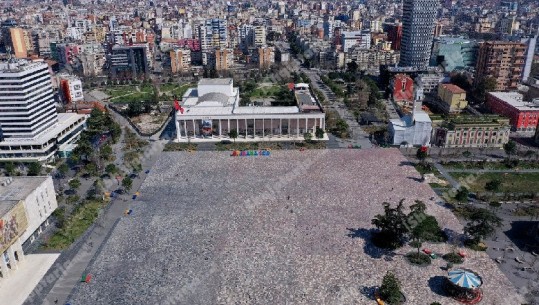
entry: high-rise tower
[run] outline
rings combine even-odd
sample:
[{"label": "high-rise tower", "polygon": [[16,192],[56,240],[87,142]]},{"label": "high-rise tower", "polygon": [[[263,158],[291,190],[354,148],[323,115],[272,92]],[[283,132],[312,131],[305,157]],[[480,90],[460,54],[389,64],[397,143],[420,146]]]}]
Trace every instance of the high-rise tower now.
[{"label": "high-rise tower", "polygon": [[401,48],[400,66],[407,67],[426,67],[429,62],[430,53],[433,41],[437,13],[439,4],[439,0],[403,0],[403,24]]},{"label": "high-rise tower", "polygon": [[13,61],[0,64],[0,110],[2,113],[0,120],[1,127],[4,138],[33,138],[37,136],[44,130],[58,122],[53,95],[51,80],[47,63],[41,62],[21,62]]}]

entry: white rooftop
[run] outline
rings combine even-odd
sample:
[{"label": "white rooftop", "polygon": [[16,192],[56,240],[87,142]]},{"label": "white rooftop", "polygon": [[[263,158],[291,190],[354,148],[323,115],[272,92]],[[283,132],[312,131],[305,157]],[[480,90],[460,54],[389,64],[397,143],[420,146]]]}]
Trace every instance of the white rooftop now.
[{"label": "white rooftop", "polygon": [[239,107],[233,110],[234,115],[235,114],[282,114],[299,113],[299,108],[296,106],[291,106],[269,107],[246,106],[245,106],[243,107]]},{"label": "white rooftop", "polygon": [[432,122],[430,118],[427,113],[421,110],[414,112],[413,117],[411,116],[413,115],[408,115],[401,117],[403,118],[395,119],[391,119],[390,121],[393,126],[394,130],[404,130],[407,128],[412,127],[415,122],[426,123],[430,123]]},{"label": "white rooftop", "polygon": [[17,73],[32,69],[38,67],[42,66],[47,64],[42,60],[43,59],[32,61],[24,59],[11,59],[11,60],[0,62],[0,72],[3,73]]},{"label": "white rooftop", "polygon": [[2,177],[0,181],[0,217],[4,216],[13,206],[15,204],[22,200],[26,199],[30,193],[36,189],[40,185],[51,177],[45,176],[22,176],[18,177]]},{"label": "white rooftop", "polygon": [[539,111],[539,103],[535,102],[529,102],[524,100],[523,95],[517,92],[490,92],[491,95],[522,111]]},{"label": "white rooftop", "polygon": [[[204,79],[200,80],[196,88],[189,88],[183,96],[181,104],[184,109],[184,114],[178,113],[178,117],[187,116],[235,115],[236,114],[240,115],[259,114],[296,114],[302,112],[298,106],[240,106],[240,97],[238,88],[233,87],[233,80],[229,78],[223,79]],[[297,95],[303,97],[300,104],[303,108],[314,104],[319,109],[315,101],[308,92],[309,85],[304,83],[299,83],[295,85]]]},{"label": "white rooftop", "polygon": [[200,80],[198,84],[201,85],[231,85],[233,81],[231,78],[218,78],[212,79],[208,78],[204,78]]},{"label": "white rooftop", "polygon": [[25,145],[41,145],[48,142],[50,139],[55,138],[72,124],[76,123],[78,119],[85,117],[85,115],[74,113],[58,113],[58,122],[49,128],[42,132],[37,136],[33,138],[8,138],[1,142],[0,141],[0,145],[18,145],[16,144]]}]

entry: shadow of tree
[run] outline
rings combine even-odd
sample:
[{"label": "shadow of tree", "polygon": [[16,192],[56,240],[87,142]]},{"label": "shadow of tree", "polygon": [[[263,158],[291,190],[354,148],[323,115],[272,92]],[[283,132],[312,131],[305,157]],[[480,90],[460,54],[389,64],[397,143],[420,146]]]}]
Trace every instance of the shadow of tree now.
[{"label": "shadow of tree", "polygon": [[360,293],[371,300],[375,300],[375,291],[380,287],[376,286],[361,286],[359,289]]},{"label": "shadow of tree", "polygon": [[447,238],[447,242],[456,246],[463,246],[464,240],[466,240],[466,238],[465,234],[460,233],[448,228],[444,228],[443,230]]},{"label": "shadow of tree", "polygon": [[364,245],[363,249],[365,254],[369,255],[372,258],[378,259],[383,258],[387,260],[387,261],[391,261],[396,254],[391,250],[377,247],[372,243],[371,239],[373,232],[377,232],[375,229],[371,229],[359,228],[355,229],[351,228],[346,229],[350,232],[346,235],[351,238],[360,238],[364,240]]},{"label": "shadow of tree", "polygon": [[443,284],[445,280],[445,276],[433,276],[435,277],[431,277],[428,281],[428,285],[432,292],[436,294],[441,296],[448,297],[448,296],[443,287]]},{"label": "shadow of tree", "polygon": [[421,178],[414,177],[408,176],[407,179],[410,179],[416,182],[423,182],[423,179]]},{"label": "shadow of tree", "polygon": [[412,166],[412,167],[416,165],[412,162],[408,161],[401,161],[399,165],[400,166]]}]

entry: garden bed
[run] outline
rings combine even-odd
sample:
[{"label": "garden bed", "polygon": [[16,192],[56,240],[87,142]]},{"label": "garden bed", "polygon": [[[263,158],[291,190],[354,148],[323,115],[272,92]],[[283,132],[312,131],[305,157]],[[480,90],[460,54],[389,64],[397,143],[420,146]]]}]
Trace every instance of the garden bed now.
[{"label": "garden bed", "polygon": [[431,264],[431,257],[428,255],[424,253],[419,252],[410,252],[406,254],[406,258],[409,263],[415,266],[423,267],[427,266]]}]

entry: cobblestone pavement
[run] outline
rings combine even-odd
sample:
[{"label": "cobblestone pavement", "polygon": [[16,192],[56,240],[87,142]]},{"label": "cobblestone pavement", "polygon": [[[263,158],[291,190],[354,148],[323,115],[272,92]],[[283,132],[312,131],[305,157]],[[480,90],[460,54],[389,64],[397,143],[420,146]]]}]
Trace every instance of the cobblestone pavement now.
[{"label": "cobblestone pavement", "polygon": [[[379,285],[386,270],[393,270],[400,279],[408,304],[421,305],[437,301],[445,305],[459,304],[440,295],[438,284],[446,272],[439,268],[446,263],[437,258],[429,267],[412,267],[405,262],[403,255],[413,250],[406,247],[390,254],[373,247],[367,241],[372,218],[383,211],[382,202],[387,201],[395,203],[405,197],[407,206],[417,199],[427,202],[428,213],[437,218],[441,226],[454,232],[462,232],[462,227],[452,213],[436,203],[437,197],[428,185],[419,182],[420,175],[395,148],[371,150],[336,150],[274,151],[270,157],[232,157],[226,152],[179,152],[163,153],[142,186],[140,198],[132,204],[133,214],[121,219],[111,236],[87,271],[93,275],[91,283],[79,283],[72,293],[71,304],[190,304],[375,304],[363,291]],[[518,304],[516,290],[487,255],[466,250],[470,256],[462,266],[473,269],[483,277],[484,301],[480,304],[511,305]],[[445,253],[452,247],[446,244],[426,245],[436,252]]]}]

